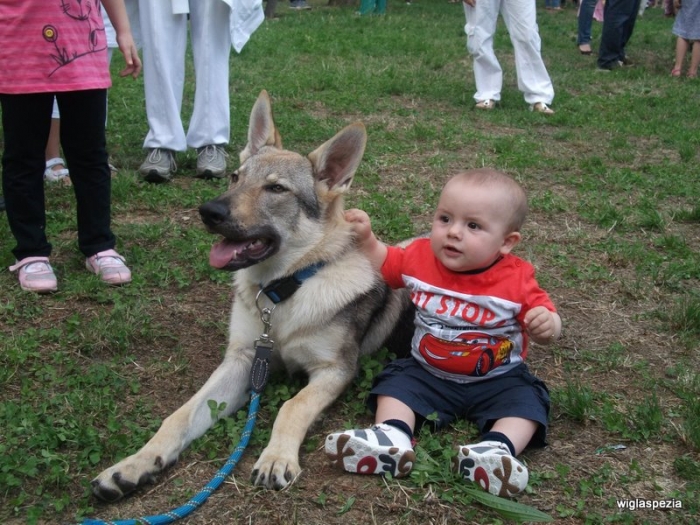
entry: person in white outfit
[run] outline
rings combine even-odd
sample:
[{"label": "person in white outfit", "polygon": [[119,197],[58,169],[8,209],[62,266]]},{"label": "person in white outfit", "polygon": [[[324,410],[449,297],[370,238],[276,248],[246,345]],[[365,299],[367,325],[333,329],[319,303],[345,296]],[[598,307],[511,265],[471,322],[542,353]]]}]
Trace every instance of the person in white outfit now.
[{"label": "person in white outfit", "polygon": [[514,50],[518,87],[532,111],[547,114],[555,112],[549,107],[554,97],[553,85],[541,56],[541,41],[536,20],[536,0],[463,0],[466,19],[467,49],[474,59],[473,67],[476,86],[475,100],[477,109],[490,110],[500,101],[503,78],[503,72],[493,48],[493,43],[499,14],[501,14],[507,27]]},{"label": "person in white outfit", "polygon": [[[202,178],[224,177],[226,167],[226,146],[230,139],[229,60],[231,46],[240,51],[252,33],[264,19],[261,0],[139,0],[139,10],[142,38],[146,107],[149,130],[143,145],[149,152],[139,171],[146,181],[156,183],[169,181],[176,170],[175,153],[194,147],[198,155],[196,176]],[[186,132],[181,117],[181,112],[185,82],[185,61],[189,26],[195,73],[195,90],[193,110]]]}]

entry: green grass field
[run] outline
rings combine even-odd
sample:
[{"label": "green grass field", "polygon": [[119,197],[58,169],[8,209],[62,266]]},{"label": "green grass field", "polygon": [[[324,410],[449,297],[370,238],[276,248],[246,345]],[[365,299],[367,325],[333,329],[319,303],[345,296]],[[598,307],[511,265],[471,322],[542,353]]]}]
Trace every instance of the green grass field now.
[{"label": "green grass field", "polygon": [[[517,89],[512,50],[505,27],[500,25],[495,47],[505,71],[502,104],[492,112],[474,112],[472,65],[466,52],[462,6],[442,0],[390,1],[387,17],[356,17],[350,7],[326,7],[326,0],[310,0],[313,10],[296,13],[280,2],[277,18],[264,22],[240,55],[231,56],[231,169],[245,144],[249,111],[262,88],[271,94],[277,124],[287,148],[307,154],[349,123],[360,119],[368,129],[368,146],[346,204],[367,209],[379,234],[390,243],[427,230],[441,186],[456,170],[491,166],[515,176],[528,191],[532,211],[516,254],[531,260],[564,319],[564,337],[553,346],[530,348],[529,367],[548,383],[553,401],[548,448],[524,453],[532,478],[516,512],[540,511],[558,523],[692,523],[699,518],[700,471],[700,80],[670,78],[676,40],[661,8],[648,9],[638,22],[628,50],[636,65],[609,73],[596,73],[595,56],[581,56],[576,47],[576,14],[569,2],[562,13],[538,12],[544,58],[556,88],[553,117],[530,113]],[[111,290],[85,271],[76,243],[75,204],[70,186],[47,186],[48,235],[54,247],[52,261],[59,278],[59,293],[40,297],[22,291],[9,271],[14,243],[3,213],[0,222],[0,523],[73,523],[87,516],[116,520],[160,513],[183,503],[207,483],[237,443],[244,416],[222,420],[153,485],[114,505],[100,504],[91,497],[88,483],[98,472],[142,446],[168,414],[187,400],[216,368],[226,344],[231,276],[207,265],[212,238],[200,224],[197,206],[223,192],[227,182],[194,180],[195,154],[179,154],[177,177],[167,186],[141,183],[136,174],[147,129],[142,81],[116,77],[109,95],[108,146],[119,172],[113,180],[113,230],[135,276],[131,285]],[[185,523],[383,523],[499,523],[509,519],[448,472],[452,447],[476,437],[474,428],[464,422],[445,432],[420,435],[417,468],[402,481],[342,474],[330,468],[321,448],[327,432],[372,422],[362,402],[373,375],[381,369],[381,359],[365,361],[356,383],[310,431],[300,459],[305,472],[289,490],[273,493],[253,488],[248,480],[252,464],[267,440],[278,406],[301,385],[281,377],[268,386],[253,441],[234,477]],[[670,510],[632,507],[662,501],[673,504]],[[188,84],[183,114],[189,116],[194,81]],[[121,57],[114,57],[113,73],[121,68]],[[602,26],[594,24],[594,48]]]}]

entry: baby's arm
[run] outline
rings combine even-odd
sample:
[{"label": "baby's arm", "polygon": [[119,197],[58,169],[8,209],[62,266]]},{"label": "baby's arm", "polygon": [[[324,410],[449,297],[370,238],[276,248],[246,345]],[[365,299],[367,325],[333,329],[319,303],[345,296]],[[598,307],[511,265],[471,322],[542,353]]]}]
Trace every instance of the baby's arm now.
[{"label": "baby's arm", "polygon": [[371,229],[371,222],[367,213],[358,209],[350,209],[345,212],[345,220],[350,223],[356,236],[359,248],[369,259],[375,269],[380,270],[387,256],[388,251],[387,246],[378,240]]},{"label": "baby's arm", "polygon": [[532,340],[539,344],[548,344],[558,339],[561,334],[561,318],[557,313],[549,310],[543,306],[538,306],[528,311],[524,318],[525,327]]},{"label": "baby's arm", "polygon": [[120,51],[122,52],[127,66],[120,72],[120,76],[125,76],[130,75],[134,78],[138,77],[142,66],[135,43],[134,43],[126,10],[123,0],[103,0],[102,3],[115,30]]}]

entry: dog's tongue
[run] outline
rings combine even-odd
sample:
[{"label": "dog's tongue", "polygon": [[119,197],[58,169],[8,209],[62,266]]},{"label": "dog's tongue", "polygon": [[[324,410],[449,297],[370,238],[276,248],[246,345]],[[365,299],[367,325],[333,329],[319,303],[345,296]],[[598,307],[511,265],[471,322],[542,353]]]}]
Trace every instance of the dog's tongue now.
[{"label": "dog's tongue", "polygon": [[223,240],[216,243],[211,248],[209,260],[211,266],[219,269],[223,268],[231,262],[243,248],[245,243],[237,243],[227,240]]}]

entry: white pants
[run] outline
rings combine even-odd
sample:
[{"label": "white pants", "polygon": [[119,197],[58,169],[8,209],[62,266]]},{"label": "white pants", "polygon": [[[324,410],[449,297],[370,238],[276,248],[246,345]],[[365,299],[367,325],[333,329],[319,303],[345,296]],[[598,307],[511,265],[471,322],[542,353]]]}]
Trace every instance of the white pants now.
[{"label": "white pants", "polygon": [[555,96],[552,83],[541,56],[541,41],[536,20],[536,0],[476,0],[475,8],[463,3],[466,19],[467,49],[474,58],[473,68],[476,86],[475,100],[480,101],[490,99],[500,101],[503,78],[503,72],[493,50],[493,42],[499,13],[503,16],[514,50],[516,72],[519,90],[524,94],[525,101],[529,104],[540,102],[550,104]]},{"label": "white pants", "polygon": [[195,74],[195,90],[193,110],[186,135],[182,121],[181,112],[185,79],[185,61],[188,33],[188,19],[186,14],[172,14],[172,2],[164,0],[139,0],[139,10],[142,36],[144,84],[149,131],[144,142],[144,148],[163,148],[178,151],[214,144],[228,144],[230,135],[229,76],[229,59],[231,47],[230,18],[230,7],[222,0],[195,0],[189,2],[190,12],[189,24],[191,35]]}]

